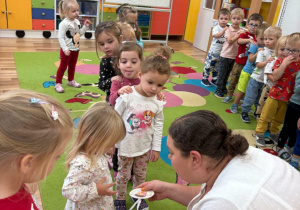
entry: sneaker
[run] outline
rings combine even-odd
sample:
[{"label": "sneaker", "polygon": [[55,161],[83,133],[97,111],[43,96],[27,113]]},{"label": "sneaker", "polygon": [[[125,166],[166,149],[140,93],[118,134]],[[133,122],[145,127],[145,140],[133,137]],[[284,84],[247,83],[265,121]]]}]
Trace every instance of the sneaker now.
[{"label": "sneaker", "polygon": [[250,121],[250,117],[249,119],[248,113],[244,112],[242,112],[241,117],[242,121],[246,123],[249,123]]},{"label": "sneaker", "polygon": [[114,200],[114,202],[115,210],[126,210],[126,200]]},{"label": "sneaker", "polygon": [[218,98],[224,98],[224,94],[221,89],[217,88],[214,94],[214,96],[216,96]]},{"label": "sneaker", "polygon": [[228,92],[227,88],[226,87],[222,89],[222,92],[225,94],[229,93]]},{"label": "sneaker", "polygon": [[241,98],[239,102],[240,103],[242,104],[244,102],[244,98]]},{"label": "sneaker", "polygon": [[56,91],[59,93],[63,93],[64,91],[64,90],[61,85],[61,83],[57,83],[55,86]]},{"label": "sneaker", "polygon": [[69,86],[76,87],[74,88],[79,88],[82,86],[74,80],[70,81],[68,81],[67,84]]},{"label": "sneaker", "polygon": [[265,140],[265,136],[260,134],[256,134],[255,137],[256,143],[258,146],[265,147],[266,145]]},{"label": "sneaker", "polygon": [[273,146],[274,144],[275,143],[271,140],[267,138],[265,138],[265,145],[268,146]]},{"label": "sneaker", "polygon": [[298,172],[299,170],[299,160],[293,160],[293,157],[289,163],[292,167],[294,167]]},{"label": "sneaker", "polygon": [[238,113],[238,104],[234,104],[234,102],[231,106],[230,111],[233,113]]},{"label": "sneaker", "polygon": [[[148,205],[144,199],[141,199],[141,202],[139,206],[139,209],[136,210],[149,210],[149,209]],[[139,199],[134,198],[131,197],[131,198],[134,203]]]},{"label": "sneaker", "polygon": [[278,157],[279,157],[284,160],[288,162],[289,161],[291,160],[292,156],[285,147],[283,148],[278,150]]},{"label": "sneaker", "polygon": [[272,140],[275,144],[279,144],[278,143],[279,134],[271,134],[270,132],[269,139]]},{"label": "sneaker", "polygon": [[211,83],[207,80],[209,79],[202,79],[201,84],[203,84],[205,86],[211,86]]},{"label": "sneaker", "polygon": [[228,102],[232,101],[232,97],[227,95],[222,101],[224,103],[230,103]]},{"label": "sneaker", "polygon": [[217,87],[217,83],[216,85],[217,80],[211,80],[211,84]]}]

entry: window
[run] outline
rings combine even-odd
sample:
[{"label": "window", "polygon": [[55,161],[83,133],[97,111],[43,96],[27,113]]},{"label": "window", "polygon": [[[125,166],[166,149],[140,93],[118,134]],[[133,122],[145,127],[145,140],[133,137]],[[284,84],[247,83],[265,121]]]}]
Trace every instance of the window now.
[{"label": "window", "polygon": [[204,8],[209,9],[215,10],[215,6],[216,0],[205,0],[205,3]]}]

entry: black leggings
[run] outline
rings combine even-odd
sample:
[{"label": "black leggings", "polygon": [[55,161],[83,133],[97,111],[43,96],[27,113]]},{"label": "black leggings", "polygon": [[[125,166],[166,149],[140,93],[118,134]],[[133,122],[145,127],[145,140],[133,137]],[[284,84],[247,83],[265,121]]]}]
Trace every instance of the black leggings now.
[{"label": "black leggings", "polygon": [[[115,152],[112,158],[113,166],[113,170],[116,172],[118,172],[118,150],[119,149],[115,148]],[[131,175],[133,175],[133,168],[132,166]]]}]

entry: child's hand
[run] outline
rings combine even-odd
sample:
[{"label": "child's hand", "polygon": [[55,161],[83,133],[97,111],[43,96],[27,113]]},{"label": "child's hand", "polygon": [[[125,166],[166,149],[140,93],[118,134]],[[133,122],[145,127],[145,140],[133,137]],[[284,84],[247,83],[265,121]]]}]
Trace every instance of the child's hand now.
[{"label": "child's hand", "polygon": [[274,60],[276,59],[274,57],[270,57],[266,60],[268,64],[269,63],[270,63]]},{"label": "child's hand", "polygon": [[225,32],[228,28],[228,26],[224,27],[223,31]]},{"label": "child's hand", "polygon": [[124,86],[118,90],[118,95],[123,95],[121,94],[127,93],[128,94],[133,92],[132,88],[131,87],[127,85],[128,86]]},{"label": "child's hand", "polygon": [[245,33],[246,32],[242,29],[241,29],[237,32],[237,36],[238,35]]},{"label": "child's hand", "polygon": [[123,81],[121,76],[117,76],[119,75],[113,77],[112,76],[111,81],[115,81],[116,80],[122,82]]},{"label": "child's hand", "polygon": [[264,51],[264,48],[258,48],[258,53],[260,51]]},{"label": "child's hand", "polygon": [[89,27],[89,26],[91,23],[91,21],[87,19],[86,19],[84,23],[85,26],[88,27]]},{"label": "child's hand", "polygon": [[160,152],[152,150],[150,156],[150,161],[155,162],[159,159]]},{"label": "child's hand", "polygon": [[166,99],[165,95],[161,92],[160,91],[157,95],[157,99],[160,101],[166,101]]},{"label": "child's hand", "polygon": [[258,46],[257,42],[256,42],[252,39],[251,38],[249,42],[254,45]]},{"label": "child's hand", "polygon": [[98,195],[103,196],[111,196],[117,193],[115,192],[117,191],[113,191],[108,188],[113,187],[111,186],[115,185],[115,183],[103,184],[107,178],[105,177],[102,179],[96,184]]},{"label": "child's hand", "polygon": [[284,59],[282,63],[283,64],[287,66],[291,63],[296,61],[298,60],[294,58],[296,57],[292,55],[290,55],[285,58]]},{"label": "child's hand", "polygon": [[113,156],[115,151],[115,147],[113,147],[110,149],[109,150],[106,154],[111,156],[112,157]]},{"label": "child's hand", "polygon": [[66,50],[65,52],[64,50],[64,54],[67,56],[69,56],[71,52],[68,50]]}]

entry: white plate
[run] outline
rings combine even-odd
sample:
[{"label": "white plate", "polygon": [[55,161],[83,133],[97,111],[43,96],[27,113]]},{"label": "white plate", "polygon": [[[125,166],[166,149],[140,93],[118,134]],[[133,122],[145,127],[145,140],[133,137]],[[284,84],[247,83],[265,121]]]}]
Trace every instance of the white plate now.
[{"label": "white plate", "polygon": [[141,188],[137,188],[133,190],[128,194],[132,197],[138,199],[147,199],[153,196],[154,195],[154,191],[147,191],[147,192],[146,196],[142,197],[136,196],[137,193],[141,191]]}]

